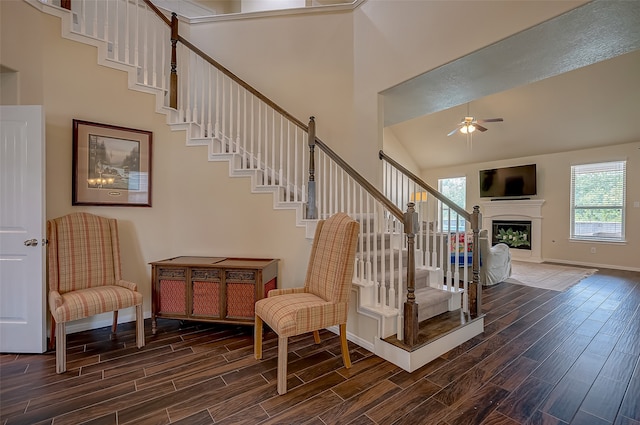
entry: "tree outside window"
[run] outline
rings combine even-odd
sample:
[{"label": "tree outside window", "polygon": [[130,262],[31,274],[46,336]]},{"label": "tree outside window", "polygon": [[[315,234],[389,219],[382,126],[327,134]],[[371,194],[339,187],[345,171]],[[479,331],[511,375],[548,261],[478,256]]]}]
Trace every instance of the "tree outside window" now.
[{"label": "tree outside window", "polygon": [[571,239],[580,240],[611,241],[624,241],[625,237],[624,226],[625,199],[626,187],[626,161],[617,161],[602,163],[576,165],[571,167]]}]

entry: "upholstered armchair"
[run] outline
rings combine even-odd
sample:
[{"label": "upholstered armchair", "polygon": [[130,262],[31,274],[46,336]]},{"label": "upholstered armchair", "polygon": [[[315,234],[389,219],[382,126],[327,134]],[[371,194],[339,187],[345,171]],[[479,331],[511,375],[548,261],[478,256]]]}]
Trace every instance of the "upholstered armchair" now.
[{"label": "upholstered armchair", "polygon": [[285,394],[287,390],[287,351],[288,337],[310,332],[314,333],[315,342],[320,343],[319,330],[335,325],[339,325],[343,362],[346,369],[351,367],[346,335],[346,327],[349,297],[352,283],[359,224],[344,213],[338,213],[326,220],[318,222],[310,255],[304,287],[271,290],[267,297],[256,302],[254,351],[256,359],[262,359],[262,340],[263,322],[278,334],[278,355],[277,390],[279,394]]},{"label": "upholstered armchair", "polygon": [[137,348],[145,345],[142,307],[143,297],[137,290],[137,284],[121,279],[121,264],[117,221],[87,213],[73,213],[47,222],[49,282],[49,305],[53,320],[52,327],[52,340],[54,324],[56,336],[56,372],[61,373],[66,372],[66,323],[106,312],[113,312],[112,333],[116,332],[118,310],[130,307],[136,307],[136,332]]},{"label": "upholstered armchair", "polygon": [[511,262],[511,254],[508,246],[502,242],[492,246],[488,238],[488,231],[484,229],[479,232],[480,258],[481,258],[480,277],[480,283],[484,286],[490,286],[502,282],[511,276],[512,271]]}]

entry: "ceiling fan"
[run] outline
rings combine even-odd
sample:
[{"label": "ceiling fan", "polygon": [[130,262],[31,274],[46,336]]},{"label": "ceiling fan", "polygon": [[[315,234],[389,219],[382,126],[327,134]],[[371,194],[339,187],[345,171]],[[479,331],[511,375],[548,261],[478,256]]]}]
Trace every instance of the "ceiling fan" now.
[{"label": "ceiling fan", "polygon": [[469,135],[477,130],[481,132],[489,130],[478,123],[500,122],[504,122],[503,118],[477,119],[472,116],[466,116],[458,125],[457,127],[447,134],[447,136],[451,136],[458,131],[463,134]]}]

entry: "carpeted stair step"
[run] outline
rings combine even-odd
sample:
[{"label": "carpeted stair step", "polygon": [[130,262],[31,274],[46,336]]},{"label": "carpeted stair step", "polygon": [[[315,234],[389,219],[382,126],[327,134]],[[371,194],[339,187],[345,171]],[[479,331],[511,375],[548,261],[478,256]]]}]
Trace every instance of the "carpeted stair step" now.
[{"label": "carpeted stair step", "polygon": [[[415,288],[418,289],[430,286],[429,285],[429,277],[430,273],[429,270],[418,268],[415,272]],[[391,275],[392,271],[386,270],[384,280],[387,288],[391,279]],[[407,275],[407,268],[405,267],[402,271],[402,278],[403,286],[406,287]],[[394,275],[394,281],[398,281],[397,271],[393,271]]]},{"label": "carpeted stair step", "polygon": [[452,296],[456,296],[458,295],[449,292],[434,288],[429,287],[426,287],[415,290],[416,302],[418,305],[418,313],[419,323],[430,318],[449,311],[450,300]]}]

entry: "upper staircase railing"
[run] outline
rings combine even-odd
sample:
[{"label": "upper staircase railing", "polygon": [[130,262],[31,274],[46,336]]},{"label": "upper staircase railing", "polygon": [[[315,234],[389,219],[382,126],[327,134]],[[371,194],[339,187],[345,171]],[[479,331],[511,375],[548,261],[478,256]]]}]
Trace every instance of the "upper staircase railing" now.
[{"label": "upper staircase railing", "polygon": [[[415,300],[415,245],[422,246],[420,221],[413,202],[393,202],[358,173],[316,136],[314,118],[306,125],[231,72],[179,34],[177,15],[164,13],[149,0],[40,0],[72,11],[71,32],[95,40],[99,49],[106,47],[103,57],[115,67],[129,71],[131,87],[156,94],[158,109],[167,114],[169,124],[187,130],[188,144],[208,144],[210,158],[227,156],[236,172],[252,176],[256,188],[273,191],[279,205],[297,205],[304,210],[306,219],[326,218],[339,211],[347,212],[360,222],[361,231],[353,281],[368,294],[360,300],[367,308],[397,315],[397,337],[410,347],[416,343],[418,332],[418,307]],[[458,211],[466,220],[469,215],[463,211]],[[473,240],[477,247],[477,230]],[[449,207],[457,211],[452,202]]]}]

